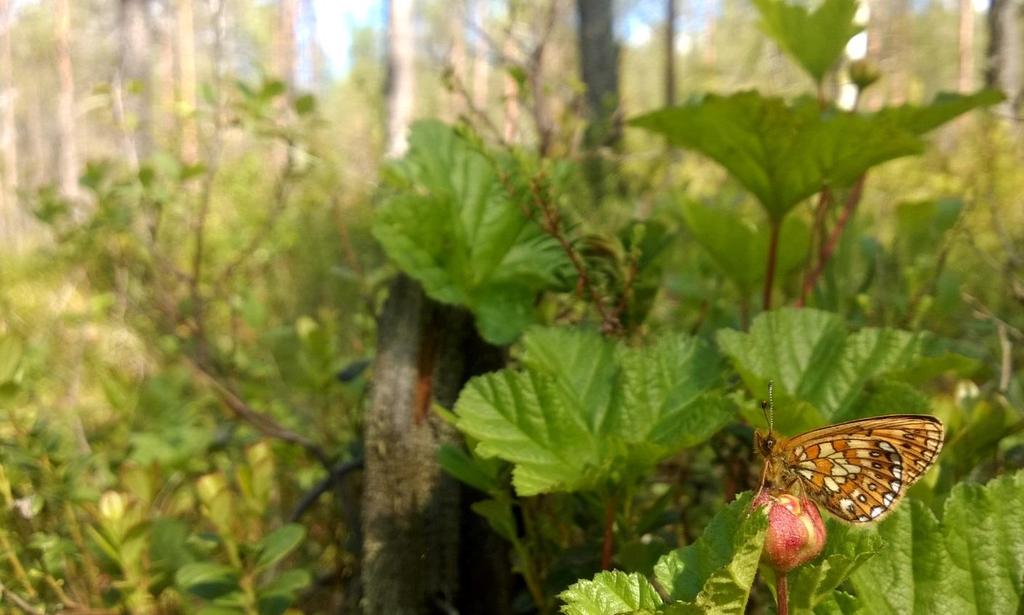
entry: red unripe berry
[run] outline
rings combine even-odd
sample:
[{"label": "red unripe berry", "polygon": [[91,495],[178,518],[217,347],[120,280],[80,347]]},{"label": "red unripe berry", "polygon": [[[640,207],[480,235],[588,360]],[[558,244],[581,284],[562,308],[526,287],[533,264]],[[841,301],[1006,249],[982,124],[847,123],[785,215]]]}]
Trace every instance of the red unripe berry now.
[{"label": "red unripe berry", "polygon": [[767,512],[769,523],[762,559],[778,572],[783,574],[816,558],[824,548],[827,536],[825,527],[816,504],[808,499],[802,499],[787,493],[771,493],[763,490],[752,503],[752,507],[763,507]]}]

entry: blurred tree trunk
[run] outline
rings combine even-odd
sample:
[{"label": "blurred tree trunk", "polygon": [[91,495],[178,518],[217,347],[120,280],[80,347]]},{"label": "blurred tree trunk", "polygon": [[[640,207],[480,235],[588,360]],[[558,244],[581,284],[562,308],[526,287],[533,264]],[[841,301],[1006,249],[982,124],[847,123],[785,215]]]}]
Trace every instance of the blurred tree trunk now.
[{"label": "blurred tree trunk", "polygon": [[135,164],[149,157],[153,153],[152,112],[152,89],[150,70],[152,40],[148,6],[148,0],[121,0],[120,11],[120,71],[119,86],[126,138],[127,157]]},{"label": "blurred tree trunk", "polygon": [[614,39],[612,0],[577,0],[576,4],[579,18],[578,29],[578,38],[582,81],[586,89],[585,98],[588,121],[584,141],[587,152],[585,171],[595,202],[599,202],[605,193],[607,180],[616,178],[614,172],[602,158],[600,149],[617,146],[621,136],[621,117],[619,113],[619,49]]},{"label": "blurred tree trunk", "polygon": [[970,92],[974,87],[974,17],[973,0],[959,0],[958,39],[958,90],[965,93]]},{"label": "blurred tree trunk", "polygon": [[1021,32],[1021,5],[1014,0],[991,0],[988,17],[989,42],[986,53],[985,82],[986,86],[1000,89],[1007,95],[1007,100],[1002,106],[1007,115],[1011,117],[1015,123],[1019,123],[1018,115],[1024,98],[1024,80]]},{"label": "blurred tree trunk", "polygon": [[181,118],[180,122],[181,156],[186,163],[195,163],[198,159],[198,135],[195,117],[197,102],[197,88],[195,46],[195,32],[193,0],[177,0],[176,13],[176,35],[178,91],[177,100]]},{"label": "blurred tree trunk", "polygon": [[448,102],[442,113],[445,120],[451,122],[456,121],[465,113],[464,104],[469,93],[468,87],[469,81],[467,77],[467,56],[464,20],[465,16],[461,9],[455,8],[450,11],[448,25],[450,31],[451,49],[447,68],[451,71],[452,78],[447,97]]},{"label": "blurred tree trunk", "polygon": [[18,146],[15,110],[17,91],[14,81],[11,42],[13,23],[13,16],[9,0],[0,0],[0,163],[2,167],[0,175],[0,248],[17,248],[25,229],[25,220],[18,198],[19,179],[18,170]]},{"label": "blurred tree trunk", "polygon": [[[489,66],[486,54],[479,43],[480,35],[473,37],[477,42],[474,46],[473,72],[471,86],[474,107],[486,111],[489,93]],[[469,21],[480,31],[485,31],[487,24],[487,4],[485,0],[468,0],[467,12]]]},{"label": "blurred tree trunk", "polygon": [[77,151],[75,97],[75,85],[71,55],[70,32],[70,11],[69,0],[55,0],[54,6],[55,16],[55,49],[59,81],[57,106],[58,124],[58,177],[61,194],[70,199],[75,199],[78,195],[79,160]]},{"label": "blurred tree trunk", "polygon": [[664,61],[665,106],[672,106],[676,105],[676,56],[675,51],[677,11],[676,0],[665,0],[666,13]]},{"label": "blurred tree trunk", "polygon": [[429,300],[416,282],[401,274],[393,281],[378,323],[377,359],[374,368],[374,388],[366,424],[366,466],[363,517],[363,586],[366,615],[415,615],[451,612],[489,614],[509,613],[510,598],[506,548],[468,508],[468,499],[459,483],[442,471],[436,459],[439,446],[459,443],[458,432],[430,409],[434,402],[451,409],[463,384],[474,374],[498,368],[503,361],[500,351],[478,339],[470,313]]},{"label": "blurred tree trunk", "polygon": [[[518,142],[518,134],[520,110],[519,97],[519,85],[511,71],[507,71],[504,77],[503,106],[503,138],[506,143],[512,144]],[[502,53],[507,58],[515,58],[516,48],[513,30],[514,24],[509,23],[502,45]]]},{"label": "blurred tree trunk", "polygon": [[414,76],[415,64],[413,0],[388,0],[388,27],[387,108],[387,155],[393,158],[402,157],[408,146],[408,130],[412,120],[414,97]]},{"label": "blurred tree trunk", "polygon": [[290,96],[293,92],[295,86],[296,64],[296,29],[298,10],[298,0],[278,0],[278,14],[274,50],[274,69],[277,77],[286,84]]}]

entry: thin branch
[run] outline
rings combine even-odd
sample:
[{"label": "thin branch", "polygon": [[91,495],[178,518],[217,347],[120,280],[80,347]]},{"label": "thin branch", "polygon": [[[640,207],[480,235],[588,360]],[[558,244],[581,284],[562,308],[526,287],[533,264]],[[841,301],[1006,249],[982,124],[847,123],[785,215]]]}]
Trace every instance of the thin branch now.
[{"label": "thin branch", "polygon": [[818,261],[811,273],[804,281],[800,299],[796,302],[797,307],[803,307],[807,297],[816,284],[818,279],[824,270],[835,250],[847,224],[855,211],[861,199],[866,178],[866,175],[861,175],[854,184],[849,193],[836,223],[831,232],[827,241],[821,246],[818,257]]},{"label": "thin branch", "polygon": [[364,460],[360,458],[340,463],[332,468],[324,478],[305,494],[293,510],[289,518],[290,523],[298,521],[305,513],[319,498],[336,484],[340,483],[347,475],[356,470],[364,469]]},{"label": "thin branch", "polygon": [[304,436],[288,429],[271,417],[256,410],[249,405],[237,394],[195,360],[190,358],[189,365],[200,379],[212,387],[225,405],[236,417],[244,421],[264,435],[300,446],[327,468],[332,467],[332,461],[329,455],[316,443]]},{"label": "thin branch", "polygon": [[37,609],[30,603],[19,595],[6,587],[0,581],[0,598],[9,602],[24,613],[31,615],[44,615],[44,612]]},{"label": "thin branch", "polygon": [[577,272],[579,283],[590,295],[590,299],[602,320],[602,331],[607,334],[618,334],[622,332],[622,325],[617,314],[606,309],[604,299],[589,276],[586,267],[580,254],[562,232],[561,227],[561,219],[556,209],[542,196],[540,183],[533,177],[530,182],[530,190],[535,207],[541,211],[543,217],[542,228],[557,241]]}]

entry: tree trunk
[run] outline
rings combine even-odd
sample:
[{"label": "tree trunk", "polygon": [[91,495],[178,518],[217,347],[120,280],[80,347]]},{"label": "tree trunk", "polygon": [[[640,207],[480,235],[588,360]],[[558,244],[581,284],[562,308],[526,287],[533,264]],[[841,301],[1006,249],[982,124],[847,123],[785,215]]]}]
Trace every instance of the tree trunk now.
[{"label": "tree trunk", "polygon": [[615,175],[603,161],[598,150],[617,145],[621,136],[621,116],[619,112],[619,49],[614,39],[613,26],[613,0],[577,0],[579,53],[582,80],[586,89],[585,98],[588,121],[584,142],[588,152],[585,170],[595,202],[599,202],[606,191],[606,182]]},{"label": "tree trunk", "polygon": [[974,89],[974,12],[972,0],[960,0],[959,4],[958,67],[958,90],[963,93],[968,93]]},{"label": "tree trunk", "polygon": [[1007,95],[1007,100],[1001,107],[1005,114],[1013,119],[1014,123],[1019,123],[1017,116],[1024,98],[1024,73],[1022,67],[1021,13],[1021,7],[1013,0],[992,0],[989,8],[988,21],[989,40],[986,52],[985,86],[1001,89]]},{"label": "tree trunk", "polygon": [[0,249],[17,248],[25,229],[25,220],[18,198],[19,179],[18,168],[17,132],[15,114],[17,91],[14,83],[11,41],[13,17],[9,0],[0,0],[0,166],[0,239]]},{"label": "tree trunk", "polygon": [[665,105],[673,107],[676,103],[676,56],[675,52],[677,11],[676,0],[666,0],[666,16],[664,58],[664,71]]},{"label": "tree trunk", "polygon": [[274,60],[274,66],[277,77],[287,85],[287,89],[290,95],[294,91],[296,68],[296,29],[298,10],[298,0],[278,0],[278,16],[275,45]]},{"label": "tree trunk", "polygon": [[401,157],[408,147],[408,130],[412,119],[414,90],[414,67],[415,57],[413,19],[413,0],[388,0],[388,67],[387,90],[387,155],[394,158]]},{"label": "tree trunk", "polygon": [[[486,111],[489,95],[489,66],[485,52],[481,48],[479,40],[475,46],[471,87],[474,107]],[[488,9],[486,0],[468,0],[467,12],[469,21],[480,31],[486,31],[488,16]]]},{"label": "tree trunk", "polygon": [[56,54],[59,81],[58,92],[58,176],[61,194],[67,198],[74,199],[79,195],[78,184],[79,166],[76,133],[75,88],[72,59],[70,53],[70,11],[69,0],[56,0],[54,5]]},{"label": "tree trunk", "polygon": [[152,125],[152,87],[149,70],[151,46],[151,32],[148,11],[148,0],[121,0],[120,23],[120,84],[119,91],[122,102],[127,157],[135,164],[151,156],[153,148]]},{"label": "tree trunk", "polygon": [[[467,510],[467,500],[458,482],[445,474],[437,463],[437,449],[443,444],[457,444],[459,439],[454,429],[430,409],[434,402],[451,409],[461,387],[471,375],[499,367],[503,361],[500,351],[483,343],[476,334],[471,315],[463,310],[438,304],[427,298],[418,284],[402,274],[390,286],[389,295],[379,319],[373,395],[366,423],[366,466],[363,517],[363,586],[366,615],[421,615],[452,612],[489,614],[509,613],[507,555],[498,538],[482,529],[482,521]],[[460,579],[466,594],[460,597]]]},{"label": "tree trunk", "polygon": [[[520,110],[519,97],[519,86],[517,81],[510,71],[506,71],[504,79],[503,104],[503,140],[510,145],[518,142],[518,134]],[[513,24],[509,24],[503,43],[502,53],[508,58],[515,58],[516,50],[513,29]]]},{"label": "tree trunk", "polygon": [[198,159],[198,132],[194,114],[197,106],[194,10],[193,0],[177,0],[176,29],[178,77],[178,104],[182,113],[180,124],[181,156],[186,163],[195,163]]}]

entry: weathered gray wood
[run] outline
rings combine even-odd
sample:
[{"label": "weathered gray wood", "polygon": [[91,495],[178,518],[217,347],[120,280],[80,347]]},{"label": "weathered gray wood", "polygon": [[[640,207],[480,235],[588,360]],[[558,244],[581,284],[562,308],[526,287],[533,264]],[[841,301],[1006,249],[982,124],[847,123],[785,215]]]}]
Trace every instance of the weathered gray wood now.
[{"label": "weathered gray wood", "polygon": [[[461,387],[471,374],[501,365],[501,353],[479,342],[469,313],[430,301],[417,283],[402,275],[393,281],[378,323],[378,351],[373,374],[374,389],[366,422],[366,463],[363,505],[363,611],[369,615],[415,615],[458,611],[462,613],[502,613],[508,608],[507,561],[502,549],[467,514],[461,486],[441,470],[436,459],[440,444],[459,442],[457,432],[429,409],[432,400],[450,409]],[[478,578],[487,568],[486,561],[494,569],[488,580],[473,579],[486,586],[465,589],[476,603],[460,599],[460,564],[471,564]],[[492,603],[500,597],[504,605]]]}]

